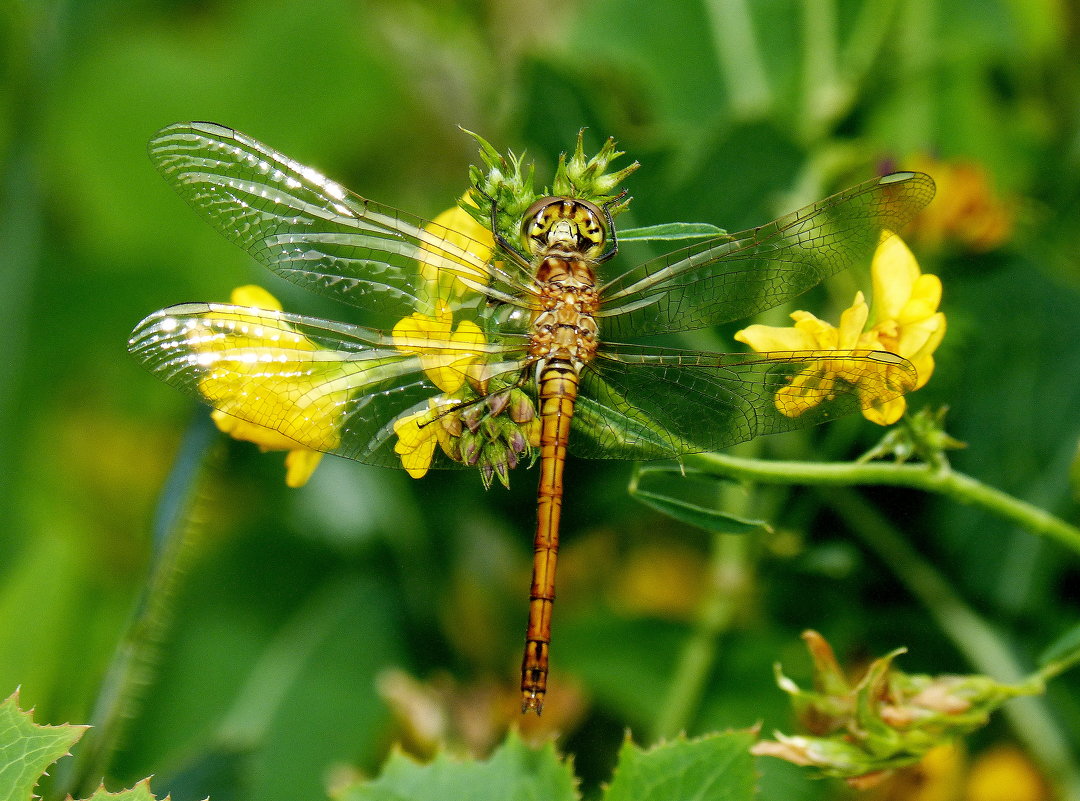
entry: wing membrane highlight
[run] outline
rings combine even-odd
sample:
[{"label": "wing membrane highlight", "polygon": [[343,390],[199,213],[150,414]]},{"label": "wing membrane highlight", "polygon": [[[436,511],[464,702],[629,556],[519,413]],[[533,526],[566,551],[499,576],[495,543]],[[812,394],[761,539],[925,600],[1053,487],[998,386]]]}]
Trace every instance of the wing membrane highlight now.
[{"label": "wing membrane highlight", "polygon": [[868,262],[884,231],[897,231],[931,200],[934,190],[933,180],[922,173],[906,172],[871,180],[759,227],[686,247],[646,262],[605,284],[600,291],[605,303],[597,315],[604,336],[617,339],[685,331],[748,317],[798,296],[827,277],[860,262]]}]

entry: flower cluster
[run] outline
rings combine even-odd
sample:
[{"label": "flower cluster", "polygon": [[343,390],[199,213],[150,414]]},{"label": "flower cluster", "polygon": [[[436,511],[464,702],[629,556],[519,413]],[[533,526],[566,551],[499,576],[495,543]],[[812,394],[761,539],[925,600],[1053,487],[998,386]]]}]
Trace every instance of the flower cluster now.
[{"label": "flower cluster", "polygon": [[[914,389],[921,388],[929,380],[934,368],[933,353],[942,340],[946,327],[945,315],[937,311],[941,297],[941,281],[936,275],[922,274],[912,253],[899,237],[884,231],[871,266],[876,321],[869,329],[870,308],[861,292],[857,292],[852,306],[842,313],[839,326],[835,327],[804,310],[791,313],[794,327],[778,327],[754,324],[736,333],[735,338],[760,352],[775,350],[784,351],[834,350],[839,352],[866,351],[888,351],[911,361],[919,375]],[[838,356],[797,374],[790,383],[777,392],[775,402],[779,411],[788,417],[797,417],[827,399],[818,389],[840,380],[853,384],[862,395],[864,417],[880,425],[891,425],[902,416],[906,408],[906,398],[875,396],[876,388],[896,386],[899,382],[890,379],[889,371],[897,369],[885,363],[868,369],[867,364]]]},{"label": "flower cluster", "polygon": [[814,664],[814,690],[803,690],[777,669],[778,685],[791,696],[793,708],[802,725],[810,732],[810,736],[787,736],[776,732],[774,741],[760,741],[752,747],[753,754],[780,758],[799,765],[814,767],[825,775],[844,778],[857,787],[868,787],[888,775],[891,770],[918,762],[931,749],[985,725],[991,713],[1010,698],[1040,691],[1037,684],[1005,685],[983,675],[949,675],[935,676],[907,674],[893,667],[893,660],[905,650],[899,649],[872,662],[859,682],[851,683],[842,671],[829,644],[815,631],[802,634]]},{"label": "flower cluster", "polygon": [[[531,458],[539,441],[539,423],[532,400],[518,388],[509,385],[500,391],[488,373],[483,347],[487,343],[482,330],[470,319],[461,320],[455,328],[451,301],[461,298],[467,288],[450,271],[421,264],[421,274],[435,300],[432,313],[417,311],[396,323],[391,335],[396,349],[416,355],[426,376],[443,393],[428,400],[426,408],[403,415],[392,423],[398,440],[394,448],[410,477],[421,478],[431,467],[438,447],[451,460],[479,468],[486,488],[497,476],[502,484],[508,484],[510,471],[524,458]],[[490,259],[495,240],[490,232],[459,206],[440,213],[429,230],[447,230],[443,238],[481,258]]]},{"label": "flower cluster", "polygon": [[399,321],[392,333],[395,347],[405,352],[416,354],[426,375],[444,393],[428,400],[428,408],[399,417],[392,425],[398,438],[395,448],[405,468],[413,478],[421,478],[431,466],[437,444],[451,460],[479,467],[486,487],[496,475],[504,485],[508,483],[508,472],[538,444],[539,424],[532,401],[519,389],[511,387],[487,394],[491,388],[480,346],[485,342],[482,331],[471,321],[463,319],[454,330],[452,310],[441,303],[435,315],[413,314]]},{"label": "flower cluster", "polygon": [[539,444],[540,422],[531,399],[521,389],[513,388],[477,399],[471,404],[444,396],[428,399],[428,409],[404,416],[394,421],[393,427],[398,439],[395,449],[410,477],[419,478],[426,474],[432,462],[437,445],[452,460],[480,468],[482,481],[488,488],[496,476],[505,487],[509,484],[509,472],[524,458],[530,458]]}]

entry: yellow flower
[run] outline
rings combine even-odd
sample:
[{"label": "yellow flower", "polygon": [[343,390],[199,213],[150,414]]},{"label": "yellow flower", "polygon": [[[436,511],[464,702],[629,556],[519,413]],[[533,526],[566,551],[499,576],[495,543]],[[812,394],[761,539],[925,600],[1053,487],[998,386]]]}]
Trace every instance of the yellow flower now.
[{"label": "yellow flower", "polygon": [[460,417],[452,413],[447,414],[444,406],[454,404],[439,397],[428,400],[428,409],[404,416],[394,421],[393,428],[398,438],[395,448],[401,459],[402,465],[412,478],[422,478],[430,467],[437,443],[444,451],[451,459],[460,460],[460,454],[453,439],[453,431],[460,435]]},{"label": "yellow flower", "polygon": [[[230,360],[227,368],[215,369],[212,363],[199,385],[199,392],[215,405],[212,418],[219,429],[235,439],[255,443],[262,451],[288,450],[286,461],[286,485],[298,488],[307,482],[322,458],[322,454],[312,448],[331,449],[339,443],[335,420],[344,398],[343,392],[307,393],[303,405],[296,402],[293,387],[278,375],[263,371],[261,360]],[[236,288],[229,298],[234,305],[280,312],[282,306],[270,293],[258,286],[250,285]],[[285,351],[239,329],[226,334],[229,349]],[[304,438],[303,444],[275,429],[244,419],[254,415],[245,412],[255,398],[258,402],[257,416],[261,419],[280,421],[282,426]],[[189,344],[195,354],[213,355],[220,352],[220,342],[210,346],[211,342],[200,329],[194,329]],[[247,322],[242,313],[214,313],[201,318],[207,326],[222,322]],[[288,343],[288,350],[315,351],[319,346],[296,333]]]},{"label": "yellow flower", "polygon": [[946,161],[925,157],[913,160],[913,168],[933,174],[937,187],[936,200],[916,217],[911,227],[910,238],[931,249],[937,249],[947,242],[956,243],[973,252],[986,252],[997,248],[1010,238],[1014,222],[1014,204],[1002,198],[995,190],[985,169],[978,162]]},{"label": "yellow flower", "polygon": [[418,312],[400,320],[394,328],[392,334],[395,347],[404,352],[417,354],[423,370],[436,386],[447,394],[454,393],[462,387],[471,368],[479,363],[482,351],[467,347],[471,345],[484,345],[485,339],[480,328],[472,321],[464,320],[453,330],[453,313],[448,305],[440,299],[434,315],[428,315]]},{"label": "yellow flower", "polygon": [[1045,780],[1024,753],[1012,746],[1000,745],[988,749],[975,761],[968,775],[965,796],[969,801],[1047,801],[1051,796]]},{"label": "yellow flower", "polygon": [[942,283],[936,275],[922,274],[912,253],[898,236],[890,236],[883,240],[876,251],[871,268],[877,322],[872,330],[884,349],[909,359],[917,369],[918,377],[915,389],[923,387],[932,375],[934,368],[933,353],[941,342],[946,330],[945,314],[937,311],[942,295]]},{"label": "yellow flower", "polygon": [[[486,263],[491,257],[494,249],[494,239],[489,229],[481,225],[457,204],[438,215],[425,230],[439,245],[426,241],[421,242],[420,273],[431,289],[433,298],[442,301],[458,298],[468,291],[468,286],[459,279],[459,274],[474,281],[480,280],[475,265],[465,258],[453,255],[455,248],[464,251]],[[445,258],[462,266],[460,271],[446,264]],[[469,200],[467,194],[462,200]],[[434,254],[434,259],[426,254]]]},{"label": "yellow flower", "polygon": [[[835,350],[863,356],[870,351],[887,351],[911,360],[918,373],[917,382],[906,391],[924,386],[935,368],[932,355],[945,334],[945,316],[937,310],[941,297],[941,281],[935,276],[921,273],[913,255],[900,238],[885,232],[875,253],[871,268],[877,322],[868,330],[869,308],[862,293],[857,293],[852,306],[843,312],[838,328],[803,310],[791,314],[795,324],[792,328],[752,325],[736,333],[735,338],[759,352],[775,350],[782,351]],[[889,399],[878,396],[883,386],[892,392],[903,387],[904,380],[898,370],[885,363],[869,363],[839,356],[804,370],[776,394],[775,403],[780,413],[795,418],[836,395],[831,389],[840,381],[854,385],[862,398],[865,418],[880,425],[891,425],[902,416],[906,408],[906,399],[901,395]]]},{"label": "yellow flower", "polygon": [[488,264],[494,250],[493,234],[457,205],[439,215],[425,230],[418,261],[420,273],[429,291],[414,313],[400,320],[392,330],[392,342],[399,351],[416,355],[426,376],[443,393],[429,400],[428,409],[403,415],[392,424],[398,439],[394,448],[408,474],[416,479],[425,475],[434,460],[437,444],[451,460],[479,467],[486,487],[496,475],[505,484],[508,471],[539,442],[539,424],[530,400],[494,391],[490,397],[484,397],[489,391],[484,332],[471,320],[461,320],[455,329],[451,302],[488,277],[477,264]]}]

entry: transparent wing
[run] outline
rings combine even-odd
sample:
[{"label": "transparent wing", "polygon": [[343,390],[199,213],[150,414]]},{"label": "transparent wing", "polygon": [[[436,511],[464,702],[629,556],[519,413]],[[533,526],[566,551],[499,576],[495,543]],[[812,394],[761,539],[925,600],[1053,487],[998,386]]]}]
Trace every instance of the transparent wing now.
[{"label": "transparent wing", "polygon": [[867,181],[760,227],[686,247],[644,263],[604,285],[601,290],[602,307],[598,314],[604,336],[617,339],[690,330],[747,317],[800,295],[820,281],[856,263],[869,261],[883,231],[897,231],[931,200],[935,191],[933,180],[923,173],[902,172]]},{"label": "transparent wing", "polygon": [[609,345],[583,370],[570,443],[571,453],[588,458],[648,459],[675,458],[685,454],[718,450],[755,437],[810,426],[896,398],[915,388],[916,371],[908,361],[891,353],[865,350],[722,354],[628,345]]},{"label": "transparent wing", "polygon": [[[166,308],[151,315],[137,325],[129,340],[129,351],[168,384],[229,415],[272,430],[305,447],[380,466],[400,467],[393,424],[400,417],[430,409],[428,402],[444,392],[432,379],[434,359],[445,378],[453,370],[465,371],[465,364],[481,360],[493,376],[521,371],[525,340],[456,345],[440,340],[410,339],[411,353],[396,346],[392,337],[379,331],[292,314],[221,304],[191,303]],[[437,450],[435,467],[462,467]]]},{"label": "transparent wing", "polygon": [[167,181],[218,230],[280,276],[299,285],[357,306],[398,317],[433,307],[433,279],[452,274],[467,288],[499,302],[531,307],[531,283],[524,275],[506,273],[503,266],[492,264],[490,247],[433,223],[362,198],[310,168],[237,131],[213,123],[193,122],[173,124],[159,131],[149,142],[149,155]]}]

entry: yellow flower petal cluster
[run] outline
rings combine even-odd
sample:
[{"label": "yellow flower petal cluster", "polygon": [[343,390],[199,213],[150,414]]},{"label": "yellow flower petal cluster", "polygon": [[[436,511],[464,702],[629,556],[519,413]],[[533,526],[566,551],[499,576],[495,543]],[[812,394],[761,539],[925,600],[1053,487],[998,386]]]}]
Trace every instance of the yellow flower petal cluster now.
[{"label": "yellow flower petal cluster", "polygon": [[402,465],[412,478],[421,478],[426,474],[432,462],[437,444],[441,446],[447,455],[455,459],[460,458],[451,439],[451,434],[440,418],[446,412],[440,408],[443,404],[436,399],[430,399],[428,409],[401,417],[393,423],[394,432],[398,437],[398,441],[395,445],[395,452],[400,456]]},{"label": "yellow flower petal cluster", "polygon": [[[398,322],[392,332],[394,345],[400,350],[417,355],[428,378],[446,395],[458,392],[466,382],[470,368],[479,362],[481,353],[467,346],[485,344],[483,333],[473,321],[463,320],[453,330],[453,313],[448,301],[461,296],[468,289],[445,259],[461,264],[463,275],[475,277],[475,271],[466,260],[453,255],[453,248],[461,249],[485,261],[490,257],[495,243],[491,233],[456,204],[438,215],[424,231],[432,240],[422,242],[419,270],[434,300],[432,314],[418,311]],[[445,427],[435,421],[444,398],[440,397],[429,401],[429,409],[403,416],[392,423],[398,439],[395,449],[410,477],[419,478],[426,474],[434,456],[436,444],[443,438],[446,453],[453,454]]]},{"label": "yellow flower petal cluster", "polygon": [[[265,372],[259,361],[231,362],[228,370],[215,370],[212,365],[199,384],[200,393],[217,407],[212,413],[212,419],[221,431],[238,440],[254,443],[264,451],[286,450],[286,485],[299,488],[308,481],[322,458],[322,453],[304,445],[272,428],[245,420],[245,408],[257,399],[259,417],[268,420],[279,420],[290,430],[311,432],[308,444],[325,449],[336,447],[339,435],[335,423],[343,399],[340,393],[306,393],[301,404],[295,398],[295,387],[280,376]],[[229,300],[237,306],[280,311],[282,307],[275,297],[261,287],[248,285],[234,289]],[[238,331],[229,338],[230,347],[273,347],[268,343]],[[288,344],[289,350],[314,351],[319,346],[297,333]],[[244,319],[238,314],[218,313],[201,318],[207,324],[230,320],[240,322]],[[195,337],[189,344],[195,353],[212,352]]]},{"label": "yellow flower petal cluster", "polygon": [[[464,258],[454,255],[454,249],[465,251],[485,263],[492,257],[494,241],[491,231],[486,227],[481,225],[458,204],[440,213],[424,231],[431,238],[421,242],[420,274],[427,284],[433,297],[443,301],[461,297],[469,289],[458,277],[458,273],[474,280],[479,279],[474,265]],[[461,201],[468,200],[468,193]],[[455,266],[462,265],[459,272]]]},{"label": "yellow flower petal cluster", "polygon": [[478,269],[477,263],[486,264],[492,257],[494,245],[493,234],[458,205],[442,213],[426,228],[418,258],[420,274],[429,292],[414,313],[400,320],[391,331],[393,344],[399,351],[416,355],[427,378],[443,393],[428,400],[428,408],[404,414],[392,424],[397,438],[395,450],[409,475],[419,479],[430,469],[438,445],[450,459],[479,468],[486,487],[497,476],[505,485],[509,471],[537,444],[539,425],[532,402],[520,390],[507,387],[500,393],[489,386],[484,332],[472,320],[462,320],[454,327],[453,303],[470,288],[464,279],[475,282],[488,280]]},{"label": "yellow flower petal cluster", "polygon": [[394,345],[401,351],[418,355],[423,370],[435,385],[445,393],[450,394],[460,389],[465,382],[471,367],[479,363],[482,353],[481,347],[486,341],[480,328],[470,320],[462,320],[455,331],[453,327],[453,312],[445,302],[439,301],[434,315],[428,315],[418,312],[400,320],[392,331]]},{"label": "yellow flower petal cluster", "polygon": [[448,455],[457,460],[449,432],[441,422],[436,422],[441,407],[452,402],[448,397],[463,387],[473,368],[480,364],[482,352],[469,346],[481,346],[486,342],[481,329],[470,320],[462,320],[454,330],[452,309],[440,299],[434,315],[415,313],[399,321],[391,333],[395,347],[405,352],[416,354],[426,375],[445,394],[430,400],[428,409],[398,418],[392,426],[399,439],[394,448],[401,458],[403,466],[414,479],[426,474],[434,456],[436,444],[440,443]]},{"label": "yellow flower petal cluster", "polygon": [[[820,350],[853,351],[887,351],[911,360],[919,375],[913,390],[925,385],[934,370],[933,353],[943,338],[946,328],[945,315],[937,311],[941,297],[941,283],[937,276],[922,273],[912,253],[899,237],[885,232],[873,258],[871,269],[877,322],[868,329],[870,310],[862,292],[858,292],[851,307],[842,313],[838,328],[805,311],[792,312],[794,327],[752,325],[736,333],[735,338],[759,352]],[[833,396],[820,390],[841,381],[853,384],[862,395],[865,418],[880,425],[894,424],[906,410],[906,399],[902,396],[887,399],[873,396],[874,388],[896,386],[887,364],[873,365],[839,356],[802,371],[786,386],[777,392],[775,403],[779,411],[788,417],[796,417]]]},{"label": "yellow flower petal cluster", "polygon": [[999,247],[1011,237],[1014,228],[1015,204],[997,193],[984,167],[976,162],[921,157],[912,160],[912,168],[933,174],[937,189],[935,201],[918,215],[911,225],[909,238],[926,248],[936,249],[947,243],[955,243],[972,252],[987,252]]}]

